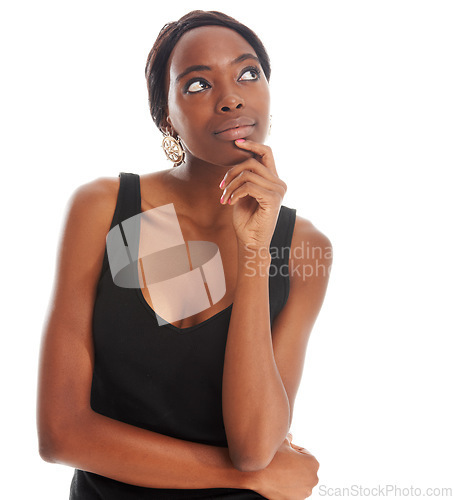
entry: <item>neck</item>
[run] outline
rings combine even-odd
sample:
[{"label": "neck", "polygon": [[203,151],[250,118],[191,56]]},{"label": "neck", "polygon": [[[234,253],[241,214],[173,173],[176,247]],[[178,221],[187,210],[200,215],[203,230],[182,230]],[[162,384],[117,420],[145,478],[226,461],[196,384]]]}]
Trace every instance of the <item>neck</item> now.
[{"label": "neck", "polygon": [[170,183],[185,207],[188,207],[191,218],[195,224],[203,228],[210,229],[222,226],[231,226],[233,207],[227,204],[221,204],[220,199],[224,190],[218,187],[224,176],[231,167],[212,164],[186,154],[186,159],[184,163],[178,167],[175,167],[169,170],[166,175],[166,181]]}]

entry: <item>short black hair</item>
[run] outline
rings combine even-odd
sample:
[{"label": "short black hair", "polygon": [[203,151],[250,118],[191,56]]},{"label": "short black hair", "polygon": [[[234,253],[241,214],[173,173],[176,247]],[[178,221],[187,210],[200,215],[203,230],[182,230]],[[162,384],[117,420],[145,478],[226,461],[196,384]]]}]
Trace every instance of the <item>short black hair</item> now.
[{"label": "short black hair", "polygon": [[145,75],[147,83],[149,105],[152,119],[160,131],[164,131],[164,120],[167,103],[165,84],[166,70],[169,57],[174,47],[183,34],[190,30],[200,26],[213,25],[224,26],[236,31],[253,47],[266,77],[269,82],[271,69],[269,56],[263,44],[259,38],[252,30],[235,19],[219,11],[213,11],[193,10],[182,17],[177,21],[167,23],[161,30],[148,56],[145,68]]}]

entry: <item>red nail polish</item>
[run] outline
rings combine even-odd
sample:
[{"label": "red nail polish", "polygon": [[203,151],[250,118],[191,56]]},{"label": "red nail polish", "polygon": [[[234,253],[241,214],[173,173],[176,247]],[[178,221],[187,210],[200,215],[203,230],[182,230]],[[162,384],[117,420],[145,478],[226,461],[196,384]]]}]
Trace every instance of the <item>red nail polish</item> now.
[{"label": "red nail polish", "polygon": [[231,204],[231,198],[228,199],[228,204]]}]

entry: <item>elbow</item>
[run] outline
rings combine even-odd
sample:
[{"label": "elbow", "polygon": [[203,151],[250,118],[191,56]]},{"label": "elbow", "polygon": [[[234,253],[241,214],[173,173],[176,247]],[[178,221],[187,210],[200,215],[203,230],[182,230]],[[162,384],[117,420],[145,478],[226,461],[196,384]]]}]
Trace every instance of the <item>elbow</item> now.
[{"label": "elbow", "polygon": [[248,464],[250,463],[243,463],[245,464],[239,463],[241,464],[233,464],[235,468],[239,471],[244,472],[255,472],[263,469],[266,468],[261,466],[258,464],[254,463]]},{"label": "elbow", "polygon": [[49,463],[56,463],[52,449],[48,446],[40,443],[39,446],[39,454],[42,460]]},{"label": "elbow", "polygon": [[[279,447],[275,447],[271,442],[263,442],[265,439],[253,439],[253,441],[248,441],[242,444],[242,446],[236,445],[233,442],[229,443],[229,455],[234,468],[243,472],[252,472],[264,469],[271,463]],[[261,441],[261,446],[257,446],[257,441]]]},{"label": "elbow", "polygon": [[233,462],[233,466],[238,470],[244,472],[255,472],[264,469],[268,466],[270,462],[266,462],[255,460],[245,460],[241,461],[235,461]]},{"label": "elbow", "polygon": [[49,463],[63,463],[63,457],[66,457],[67,442],[70,436],[73,435],[76,430],[74,423],[60,418],[53,418],[44,422],[43,418],[38,424],[38,438],[39,454],[42,459]]},{"label": "elbow", "polygon": [[264,469],[269,465],[273,458],[255,455],[250,456],[245,456],[230,454],[230,456],[233,466],[238,470],[244,472],[253,472],[258,471]]},{"label": "elbow", "polygon": [[50,432],[38,431],[38,438],[39,454],[41,458],[45,461],[49,463],[57,463],[57,457],[58,453],[57,451],[59,448],[58,441]]}]

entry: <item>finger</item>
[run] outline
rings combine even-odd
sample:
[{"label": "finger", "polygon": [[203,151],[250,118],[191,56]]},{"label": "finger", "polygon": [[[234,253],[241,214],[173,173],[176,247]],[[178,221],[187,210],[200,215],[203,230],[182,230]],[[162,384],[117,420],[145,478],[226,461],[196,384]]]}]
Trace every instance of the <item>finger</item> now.
[{"label": "finger", "polygon": [[305,448],[293,447],[294,450],[298,452],[303,454],[310,455],[310,454],[307,450],[303,449]]},{"label": "finger", "polygon": [[[238,200],[247,196],[253,197],[259,204],[263,208],[268,209],[274,206],[276,196],[280,197],[280,194],[278,192],[269,190],[264,188],[263,187],[251,182],[246,182],[239,187],[232,193],[231,193],[229,201],[230,205],[234,205]],[[279,201],[281,202],[281,198]]]},{"label": "finger", "polygon": [[300,453],[313,456],[308,450],[302,447],[297,446],[293,446],[294,449]]},{"label": "finger", "polygon": [[253,172],[262,177],[283,187],[286,193],[287,187],[286,183],[262,164],[255,159],[251,158],[233,167],[227,171],[223,179],[219,185],[219,188],[224,189],[233,179],[241,174],[245,171],[249,171]]},{"label": "finger", "polygon": [[291,445],[291,440],[292,442],[293,437],[291,433],[288,433],[285,439],[286,440],[288,441],[289,445]]},{"label": "finger", "polygon": [[279,183],[275,183],[273,178],[270,180],[250,170],[243,170],[230,181],[225,187],[220,200],[221,203],[226,204],[233,193],[242,185],[248,182],[255,184],[270,191],[275,191],[279,193],[282,199],[286,191],[284,187]]},{"label": "finger", "polygon": [[259,156],[257,159],[259,161],[268,168],[274,173],[277,174],[275,163],[273,155],[272,150],[269,146],[246,139],[239,139],[235,141],[235,145],[241,149],[249,150]]}]

